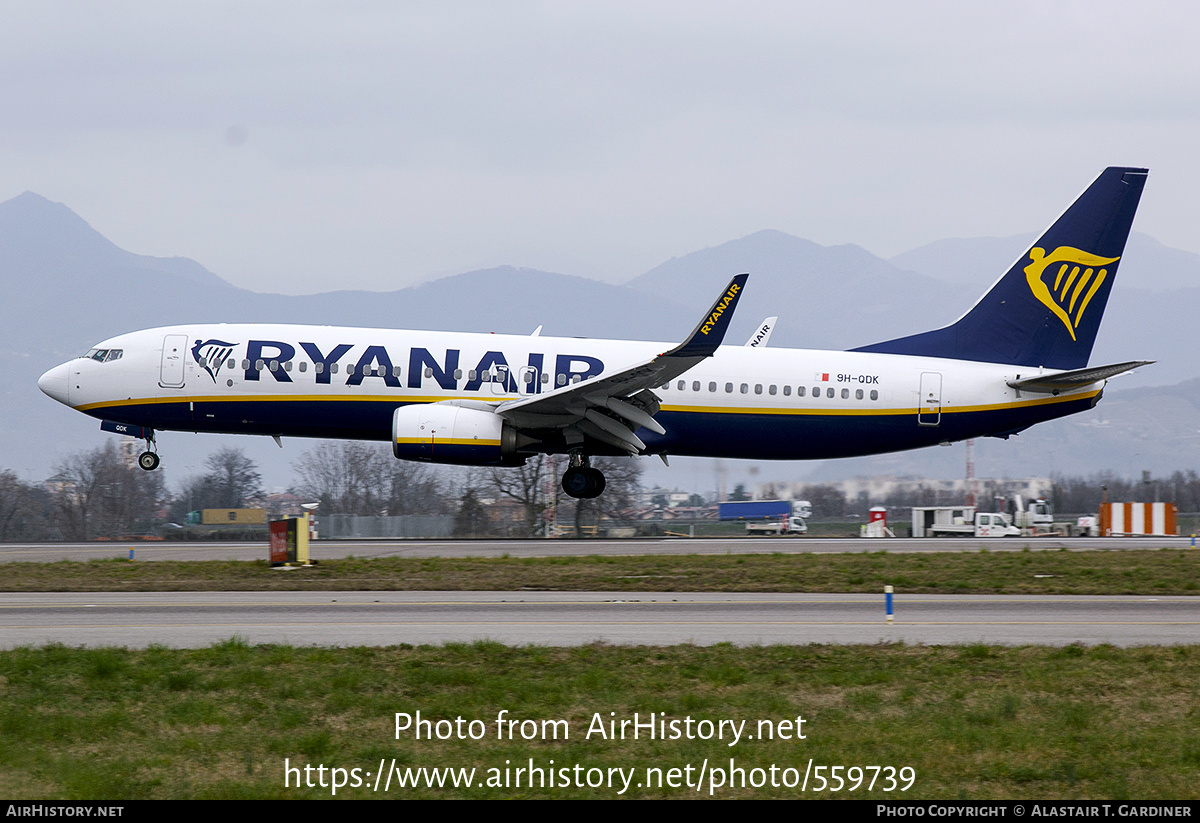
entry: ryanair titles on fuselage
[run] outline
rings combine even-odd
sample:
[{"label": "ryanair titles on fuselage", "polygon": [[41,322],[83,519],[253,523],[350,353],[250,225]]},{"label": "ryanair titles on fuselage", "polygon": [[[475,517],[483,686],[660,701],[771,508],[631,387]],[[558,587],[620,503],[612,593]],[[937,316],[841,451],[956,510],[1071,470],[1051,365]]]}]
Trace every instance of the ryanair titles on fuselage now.
[{"label": "ryanair titles on fuselage", "polygon": [[[252,339],[246,343],[245,357],[237,364],[236,344],[211,339],[194,341],[192,356],[216,383],[222,369],[229,371],[231,361],[245,381],[260,381],[271,378],[280,383],[294,383],[295,372],[280,366],[296,359],[299,351],[311,363],[316,384],[331,384],[336,380],[350,386],[362,385],[365,378],[379,378],[387,387],[420,389],[426,377],[446,390],[479,391],[485,382],[504,382],[503,391],[516,392],[519,372],[536,373],[537,379],[521,381],[534,393],[597,376],[603,372],[604,364],[599,358],[580,354],[553,354],[552,379],[540,379],[547,368],[546,353],[530,352],[524,362],[511,363],[502,351],[486,351],[477,363],[461,362],[462,349],[447,348],[440,358],[424,347],[409,347],[406,356],[382,345],[367,345],[354,358],[355,344],[340,343],[324,350],[316,343],[300,341],[295,345],[285,341]],[[338,374],[339,364],[346,363],[348,357],[355,362],[347,363],[345,378]]]}]

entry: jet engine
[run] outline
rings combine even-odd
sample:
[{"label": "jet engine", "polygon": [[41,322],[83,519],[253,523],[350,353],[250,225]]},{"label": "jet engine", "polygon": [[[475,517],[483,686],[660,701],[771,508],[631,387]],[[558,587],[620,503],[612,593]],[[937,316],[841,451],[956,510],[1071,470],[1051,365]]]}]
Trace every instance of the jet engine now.
[{"label": "jet engine", "polygon": [[516,455],[517,433],[513,427],[489,408],[474,408],[444,403],[428,404],[413,404],[397,408],[393,417],[393,452],[397,458],[417,461],[464,465],[519,465],[525,461]]}]

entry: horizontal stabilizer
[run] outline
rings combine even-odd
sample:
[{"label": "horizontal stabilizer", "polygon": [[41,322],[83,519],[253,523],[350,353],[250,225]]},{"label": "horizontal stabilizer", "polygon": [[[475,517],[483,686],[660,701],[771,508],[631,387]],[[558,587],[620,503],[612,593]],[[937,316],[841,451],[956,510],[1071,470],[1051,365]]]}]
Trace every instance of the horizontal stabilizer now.
[{"label": "horizontal stabilizer", "polygon": [[1022,391],[1058,394],[1059,392],[1079,388],[1085,385],[1101,381],[1142,366],[1151,364],[1157,361],[1129,361],[1124,363],[1073,370],[1005,381],[1009,387]]}]

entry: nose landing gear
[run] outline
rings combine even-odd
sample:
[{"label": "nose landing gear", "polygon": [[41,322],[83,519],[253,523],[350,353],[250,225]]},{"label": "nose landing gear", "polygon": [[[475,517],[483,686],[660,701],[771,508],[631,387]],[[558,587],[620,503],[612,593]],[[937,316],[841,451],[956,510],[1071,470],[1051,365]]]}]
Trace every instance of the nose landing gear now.
[{"label": "nose landing gear", "polygon": [[138,463],[140,468],[147,471],[151,471],[156,470],[160,463],[160,459],[156,451],[156,443],[153,429],[145,429],[145,440],[147,450],[141,453],[138,457]]}]

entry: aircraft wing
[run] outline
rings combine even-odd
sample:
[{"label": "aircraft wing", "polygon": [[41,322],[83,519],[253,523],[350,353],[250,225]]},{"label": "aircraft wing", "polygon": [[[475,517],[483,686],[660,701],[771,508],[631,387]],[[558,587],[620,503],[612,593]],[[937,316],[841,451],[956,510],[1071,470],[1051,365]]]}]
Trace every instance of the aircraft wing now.
[{"label": "aircraft wing", "polygon": [[547,393],[501,403],[494,411],[521,429],[562,428],[568,441],[582,443],[585,435],[632,454],[641,453],[646,445],[632,432],[642,426],[662,435],[666,430],[652,418],[659,408],[658,398],[649,390],[670,381],[713,354],[721,344],[749,274],[739,274],[733,278],[708,312],[684,342],[664,353],[603,376],[566,385]]}]

